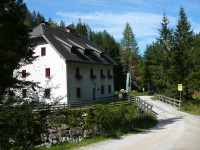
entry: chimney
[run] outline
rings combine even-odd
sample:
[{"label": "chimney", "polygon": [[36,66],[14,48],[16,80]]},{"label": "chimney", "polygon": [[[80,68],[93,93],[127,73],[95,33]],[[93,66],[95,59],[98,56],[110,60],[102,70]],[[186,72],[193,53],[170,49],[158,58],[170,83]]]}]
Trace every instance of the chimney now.
[{"label": "chimney", "polygon": [[47,22],[43,21],[41,23],[44,25],[49,26],[51,25]]},{"label": "chimney", "polygon": [[73,33],[73,31],[70,27],[66,27],[66,32],[71,33]]}]

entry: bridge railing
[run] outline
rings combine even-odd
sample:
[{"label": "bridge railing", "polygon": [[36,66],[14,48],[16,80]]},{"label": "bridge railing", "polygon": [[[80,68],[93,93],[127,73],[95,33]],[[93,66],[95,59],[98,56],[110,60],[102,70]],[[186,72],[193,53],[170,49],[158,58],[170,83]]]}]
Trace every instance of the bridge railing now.
[{"label": "bridge railing", "polygon": [[137,105],[139,110],[143,111],[147,113],[153,113],[152,108],[154,107],[140,98],[136,96],[133,96],[128,99],[132,102],[135,102]]},{"label": "bridge railing", "polygon": [[177,107],[177,105],[180,109],[181,106],[181,102],[183,101],[172,98],[164,96],[157,94],[155,94],[156,98],[156,99],[171,105]]}]

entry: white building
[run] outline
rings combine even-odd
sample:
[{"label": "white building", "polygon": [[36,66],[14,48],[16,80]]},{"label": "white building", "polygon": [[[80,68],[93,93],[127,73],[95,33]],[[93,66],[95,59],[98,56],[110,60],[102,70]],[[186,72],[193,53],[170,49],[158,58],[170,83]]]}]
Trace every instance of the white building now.
[{"label": "white building", "polygon": [[[96,99],[101,98],[114,96],[114,88],[113,67],[117,65],[104,51],[92,42],[86,38],[75,34],[71,33],[69,28],[65,31],[50,27],[47,23],[43,23],[33,30],[30,37],[30,44],[38,44],[34,50],[35,54],[33,55],[39,56],[37,60],[32,64],[24,67],[20,69],[23,72],[30,73],[30,76],[27,77],[22,73],[22,79],[30,81],[38,82],[39,86],[43,87],[43,98],[40,97],[40,101],[44,101],[46,103],[52,102],[55,97],[66,96],[59,102],[64,103],[68,103],[76,101]],[[21,94],[24,97],[29,97],[29,93],[26,89],[22,89]],[[58,86],[60,88],[54,88]]]}]

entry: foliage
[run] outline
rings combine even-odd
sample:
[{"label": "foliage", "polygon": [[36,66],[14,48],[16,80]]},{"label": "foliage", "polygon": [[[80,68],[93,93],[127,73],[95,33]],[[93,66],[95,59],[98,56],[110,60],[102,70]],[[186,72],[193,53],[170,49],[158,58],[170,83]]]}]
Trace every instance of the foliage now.
[{"label": "foliage", "polygon": [[[184,9],[184,8],[181,7],[179,12],[180,18],[178,19],[178,23],[176,27],[176,29],[174,33],[174,37],[172,42],[171,55],[169,75],[169,81],[172,86],[174,85],[181,84],[183,85],[183,96],[184,100],[191,98],[192,92],[193,91],[189,91],[189,84],[190,80],[188,80],[189,75],[190,77],[191,70],[193,67],[192,60],[193,54],[192,50],[193,44],[193,34],[194,36],[193,30],[190,30],[191,24],[187,19]],[[176,93],[178,96],[179,92],[176,90],[177,91],[172,90],[171,92]]]},{"label": "foliage", "polygon": [[[22,72],[20,71],[15,71],[14,75],[13,76],[13,71],[21,68],[21,66],[27,65],[32,63],[37,57],[31,55],[34,53],[33,48],[34,50],[34,45],[30,45],[29,42],[29,34],[28,34],[30,31],[26,25],[22,22],[23,18],[23,11],[22,11],[25,7],[25,6],[22,2],[22,0],[11,0],[9,1],[4,1],[0,6],[1,13],[0,16],[0,48],[1,46],[0,53],[0,67],[1,71],[0,78],[0,96],[3,96],[5,94],[8,96],[13,96],[12,90],[13,92],[13,90],[21,88],[21,87],[30,85],[32,86],[36,86],[36,84],[35,83],[23,80],[19,80],[18,77],[21,76]],[[29,76],[28,72],[26,75]]]},{"label": "foliage", "polygon": [[120,61],[123,67],[123,70],[125,74],[128,72],[130,73],[130,91],[131,89],[131,84],[135,84],[133,85],[137,86],[138,75],[139,71],[139,61],[140,57],[138,53],[139,53],[136,38],[135,40],[135,35],[134,35],[131,27],[129,23],[127,22],[124,30],[123,31],[123,37],[120,43],[121,47],[120,52]]},{"label": "foliage", "polygon": [[[40,134],[46,132],[46,128],[45,119],[49,111],[41,112],[37,114],[32,113],[33,108],[34,110],[35,104],[33,103],[29,103],[28,101],[20,100],[24,103],[20,104],[19,105],[19,99],[9,98],[5,104],[0,109],[0,136],[4,138],[0,138],[0,149],[4,150],[5,149],[11,149],[9,148],[19,149],[21,146],[23,149],[27,149],[37,144],[40,144],[41,140],[40,139]],[[18,102],[13,105],[10,104],[14,102]]]},{"label": "foliage", "polygon": [[181,7],[179,15],[180,17],[177,21],[176,29],[174,30],[168,27],[169,19],[164,11],[161,27],[158,31],[160,36],[152,44],[148,44],[146,50],[144,54],[144,60],[142,68],[143,75],[141,77],[142,80],[141,85],[145,87],[149,90],[154,90],[158,93],[161,93],[169,97],[178,98],[180,93],[177,89],[177,84],[183,84],[183,90],[182,94],[183,96],[183,100],[191,101],[193,97],[191,97],[195,90],[199,90],[200,85],[199,80],[199,55],[199,49],[200,45],[199,44],[200,38],[199,34],[194,35],[193,30],[191,30],[191,23],[187,19],[186,14],[183,7]]}]

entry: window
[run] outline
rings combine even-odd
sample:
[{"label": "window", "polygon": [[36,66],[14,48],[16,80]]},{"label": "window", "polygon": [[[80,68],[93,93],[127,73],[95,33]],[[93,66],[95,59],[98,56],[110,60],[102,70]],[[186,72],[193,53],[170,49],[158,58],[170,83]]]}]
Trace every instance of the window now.
[{"label": "window", "polygon": [[108,85],[108,93],[111,93],[111,85]]},{"label": "window", "polygon": [[108,76],[110,76],[110,70],[108,68]]},{"label": "window", "polygon": [[103,76],[103,69],[100,69],[100,76]]},{"label": "window", "polygon": [[23,98],[26,98],[27,96],[27,90],[25,89],[23,89],[22,94]]},{"label": "window", "polygon": [[90,68],[90,76],[93,76],[93,68]]},{"label": "window", "polygon": [[77,98],[80,98],[81,97],[81,93],[80,88],[77,88],[76,90]]},{"label": "window", "polygon": [[46,54],[46,47],[42,47],[41,50],[41,56],[45,56]]},{"label": "window", "polygon": [[79,68],[77,66],[76,71],[76,76],[79,76]]},{"label": "window", "polygon": [[50,98],[50,89],[45,89],[45,98]]},{"label": "window", "polygon": [[26,70],[22,70],[22,78],[26,78]]},{"label": "window", "polygon": [[101,94],[104,94],[104,86],[101,86]]},{"label": "window", "polygon": [[50,68],[46,68],[46,77],[50,77]]}]

